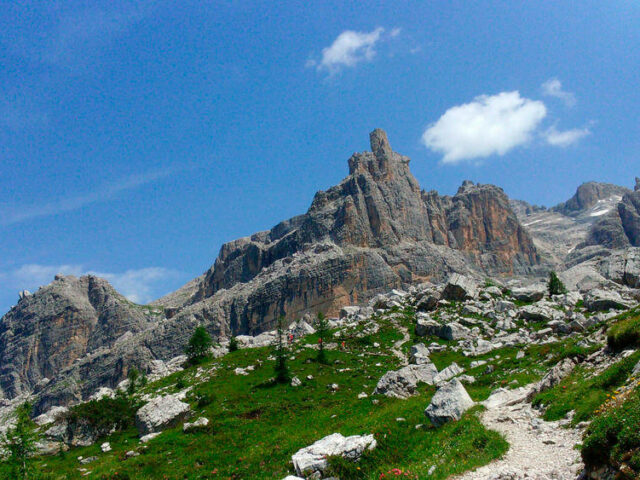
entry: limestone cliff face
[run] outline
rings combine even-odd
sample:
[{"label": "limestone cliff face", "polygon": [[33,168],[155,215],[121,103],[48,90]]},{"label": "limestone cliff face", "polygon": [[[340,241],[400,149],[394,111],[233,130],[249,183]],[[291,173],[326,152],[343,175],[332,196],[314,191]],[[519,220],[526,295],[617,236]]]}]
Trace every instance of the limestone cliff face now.
[{"label": "limestone cliff face", "polygon": [[58,276],[55,281],[31,295],[25,295],[0,321],[0,386],[4,395],[11,397],[30,391],[45,379],[51,379],[89,353],[101,348],[108,348],[120,337],[127,332],[135,333],[147,328],[150,321],[142,310],[133,306],[110,286],[107,281],[93,276],[87,276],[79,278]]},{"label": "limestone cliff face", "polygon": [[640,179],[636,178],[635,190],[624,195],[616,208],[593,225],[589,233],[586,243],[588,245],[600,245],[610,248],[616,249],[640,246]]},{"label": "limestone cliff face", "polygon": [[178,316],[209,316],[232,331],[254,333],[268,328],[279,315],[294,317],[322,309],[332,314],[343,305],[365,300],[379,291],[424,279],[442,278],[450,272],[475,270],[495,274],[523,273],[538,262],[538,256],[530,238],[520,225],[503,191],[495,186],[464,183],[455,196],[441,196],[436,192],[424,192],[410,171],[408,158],[392,151],[386,135],[381,129],[370,134],[371,152],[355,153],[349,160],[349,174],[339,185],[317,193],[307,213],[281,223],[271,230],[225,244],[212,268],[206,273],[197,291],[183,307],[175,309]]}]

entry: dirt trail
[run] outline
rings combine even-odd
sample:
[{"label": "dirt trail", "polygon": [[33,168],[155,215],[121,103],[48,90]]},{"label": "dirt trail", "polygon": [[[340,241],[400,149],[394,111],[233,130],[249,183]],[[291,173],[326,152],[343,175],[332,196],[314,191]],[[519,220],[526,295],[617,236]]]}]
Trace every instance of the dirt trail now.
[{"label": "dirt trail", "polygon": [[568,421],[547,422],[541,419],[539,413],[525,400],[524,389],[502,394],[502,398],[495,398],[484,403],[487,409],[481,416],[482,423],[489,429],[497,431],[503,434],[511,447],[503,458],[492,463],[458,477],[457,480],[518,480],[523,479],[546,480],[576,480],[583,467],[579,452],[573,447],[582,440],[580,430],[563,427]]}]

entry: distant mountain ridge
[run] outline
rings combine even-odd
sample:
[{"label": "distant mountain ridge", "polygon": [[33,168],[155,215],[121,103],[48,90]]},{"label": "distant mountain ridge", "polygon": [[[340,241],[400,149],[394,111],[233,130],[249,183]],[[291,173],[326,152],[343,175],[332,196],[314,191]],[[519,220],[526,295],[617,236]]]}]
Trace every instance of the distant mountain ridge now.
[{"label": "distant mountain ridge", "polygon": [[321,311],[334,316],[343,305],[362,304],[377,294],[423,282],[444,280],[453,272],[469,274],[478,278],[546,275],[550,268],[562,270],[581,245],[590,258],[611,248],[607,245],[585,246],[588,232],[598,218],[590,209],[614,211],[619,193],[623,191],[624,233],[633,232],[636,193],[622,187],[591,183],[579,188],[574,198],[550,210],[510,200],[499,187],[465,181],[453,197],[422,190],[409,169],[409,159],[393,151],[385,133],[377,128],[370,135],[371,151],[353,154],[349,160],[349,174],[340,184],[316,194],[307,212],[280,223],[270,230],[224,244],[214,264],[201,276],[148,306],[134,305],[119,294],[104,280],[93,277],[57,277],[53,283],[24,298],[0,320],[0,386],[3,396],[9,398],[34,391],[39,392],[38,410],[80,401],[101,386],[116,386],[133,366],[148,372],[154,359],[167,360],[183,353],[183,347],[196,326],[203,324],[216,339],[239,334],[255,335],[272,329],[279,316],[292,320]]}]

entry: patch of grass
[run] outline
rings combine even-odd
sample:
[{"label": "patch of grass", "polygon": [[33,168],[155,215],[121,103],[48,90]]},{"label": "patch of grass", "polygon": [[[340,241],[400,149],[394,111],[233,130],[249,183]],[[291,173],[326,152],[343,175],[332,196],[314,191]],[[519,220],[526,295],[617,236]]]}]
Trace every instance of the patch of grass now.
[{"label": "patch of grass", "polygon": [[[435,478],[445,478],[449,472],[459,472],[483,464],[500,455],[506,450],[506,443],[495,434],[485,430],[474,415],[469,415],[460,422],[437,429],[415,429],[416,424],[429,424],[423,412],[435,391],[434,387],[421,385],[417,395],[407,400],[394,399],[380,396],[358,399],[359,392],[371,394],[379,378],[387,371],[399,368],[399,360],[389,352],[389,347],[403,336],[389,318],[381,318],[379,331],[368,339],[381,344],[379,349],[358,341],[354,335],[344,336],[345,348],[328,351],[329,364],[316,363],[317,350],[296,344],[288,352],[290,372],[303,381],[300,387],[273,383],[273,361],[268,359],[271,348],[242,349],[220,358],[204,362],[145,386],[143,392],[156,394],[176,391],[176,382],[183,387],[194,385],[194,391],[186,398],[194,411],[194,418],[205,415],[210,421],[210,428],[185,434],[179,426],[168,430],[141,447],[134,427],[126,428],[105,438],[112,446],[112,452],[100,453],[99,444],[73,449],[64,456],[45,457],[39,461],[39,469],[56,480],[78,478],[78,456],[98,456],[90,465],[93,478],[180,479],[281,479],[289,474],[291,454],[332,433],[339,432],[345,435],[376,433],[381,442],[370,460],[364,459],[359,466],[370,466],[371,478],[398,466],[402,455],[402,467],[424,478],[431,465],[436,465]],[[411,311],[400,311],[404,315],[393,321],[403,323],[413,322]],[[256,367],[248,376],[234,375],[234,368]],[[132,450],[140,453],[138,457],[127,457],[125,453]],[[327,387],[333,383],[340,385],[336,392]],[[397,417],[404,417],[407,422],[396,422]],[[314,343],[306,337],[301,343]]]},{"label": "patch of grass", "polygon": [[640,406],[640,388],[637,387],[622,403],[608,410],[593,420],[586,432],[581,452],[583,460],[589,466],[598,467],[604,465],[613,465],[619,468],[624,462],[631,471],[628,478],[640,478],[640,472]]},{"label": "patch of grass", "polygon": [[589,372],[581,366],[576,367],[574,372],[553,388],[536,396],[532,402],[534,406],[544,405],[546,409],[544,415],[545,420],[557,420],[565,417],[569,411],[574,410],[573,424],[592,418],[597,409],[611,396],[616,388],[624,384],[629,377],[634,367],[640,359],[640,351],[616,363],[598,375],[591,377]]},{"label": "patch of grass", "polygon": [[630,348],[636,348],[640,347],[640,309],[636,308],[617,317],[618,320],[609,327],[607,331],[607,340],[609,347],[615,351],[618,351]]},{"label": "patch of grass", "polygon": [[[436,467],[429,478],[444,479],[488,463],[492,460],[500,457],[508,450],[508,444],[497,432],[485,430],[477,416],[478,407],[464,415],[460,421],[446,424],[439,428],[428,426],[416,430],[411,422],[403,422],[397,425],[385,426],[376,435],[378,446],[375,450],[366,452],[357,463],[338,457],[329,458],[330,469],[325,475],[337,477],[342,480],[373,479],[386,478],[380,476],[395,468],[403,473],[402,478],[426,478],[430,469]],[[393,472],[387,478],[394,478]]]}]

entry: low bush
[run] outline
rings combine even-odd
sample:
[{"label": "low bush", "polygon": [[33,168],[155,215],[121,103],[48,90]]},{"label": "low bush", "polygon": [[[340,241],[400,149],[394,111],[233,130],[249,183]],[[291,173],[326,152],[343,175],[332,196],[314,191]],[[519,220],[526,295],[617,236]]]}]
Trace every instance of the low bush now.
[{"label": "low bush", "polygon": [[623,314],[618,321],[610,326],[607,332],[607,341],[610,348],[616,351],[627,349],[640,347],[640,312],[637,308],[625,314]]},{"label": "low bush", "polygon": [[589,466],[596,467],[606,465],[620,466],[623,462],[632,469],[634,475],[630,478],[638,478],[640,470],[640,389],[636,388],[625,400],[622,404],[607,411],[593,420],[586,432],[581,453],[584,463]]},{"label": "low bush", "polygon": [[66,417],[67,421],[72,425],[88,424],[100,436],[106,435],[113,431],[122,431],[134,426],[135,422],[135,414],[140,405],[137,401],[119,392],[114,398],[105,397],[99,400],[94,400],[72,407]]}]

